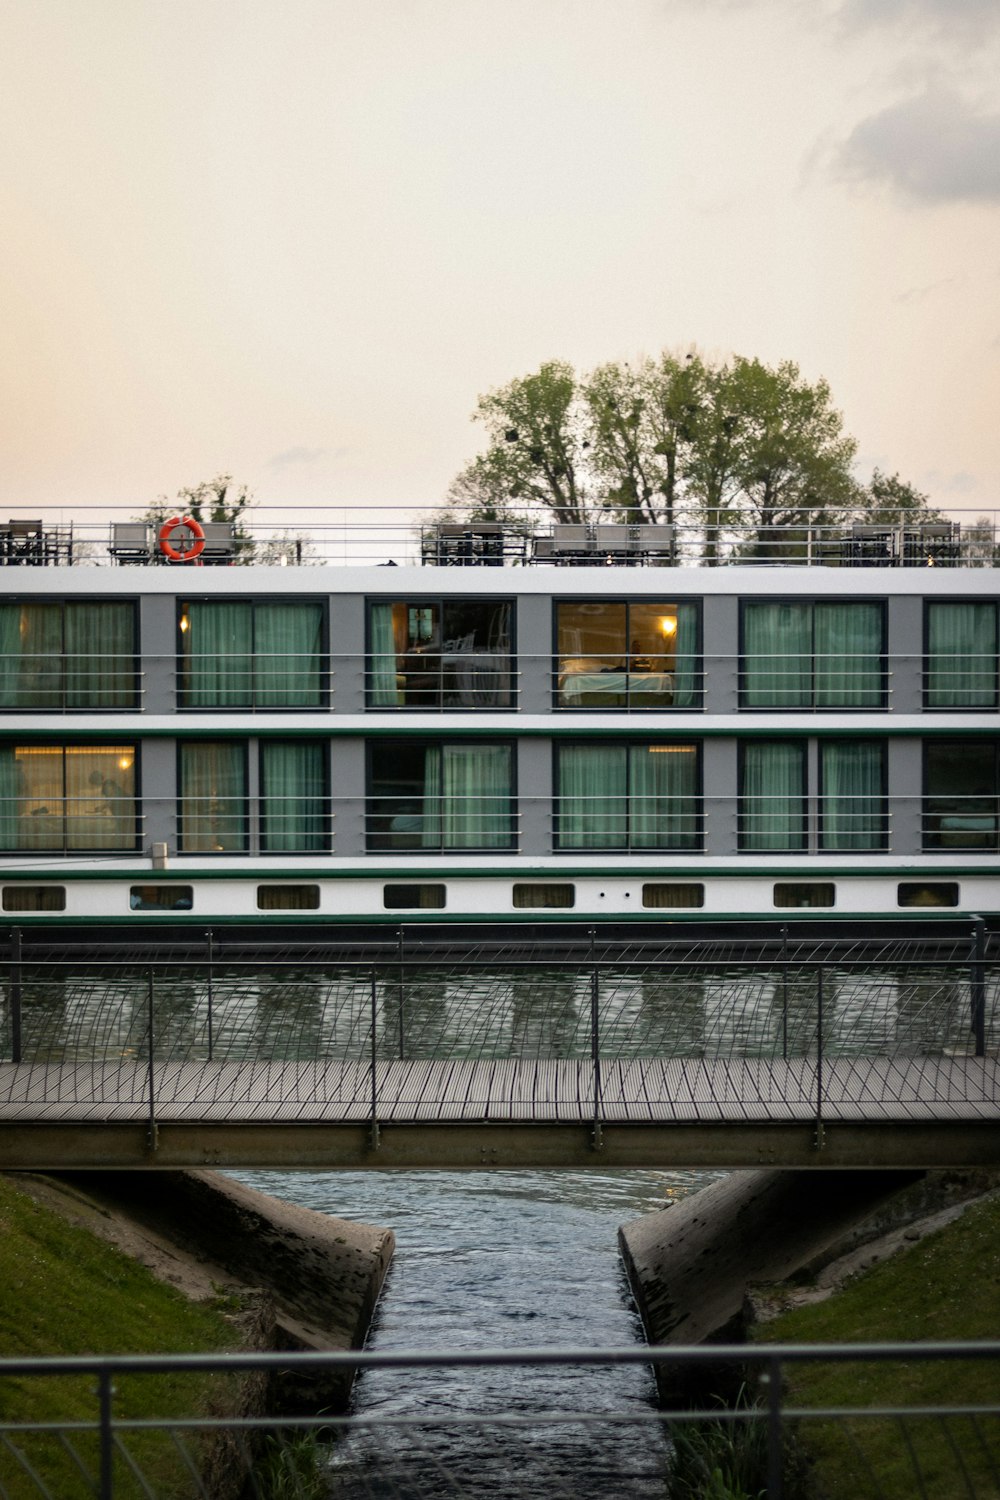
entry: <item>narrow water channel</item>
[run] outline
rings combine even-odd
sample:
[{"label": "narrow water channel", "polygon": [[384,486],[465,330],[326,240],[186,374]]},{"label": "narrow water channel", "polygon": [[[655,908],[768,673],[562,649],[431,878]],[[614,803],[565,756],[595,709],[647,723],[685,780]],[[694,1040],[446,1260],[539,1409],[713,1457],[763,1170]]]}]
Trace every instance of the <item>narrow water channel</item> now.
[{"label": "narrow water channel", "polygon": [[[325,1213],[391,1227],[398,1245],[368,1344],[374,1350],[480,1350],[497,1348],[634,1346],[643,1339],[616,1248],[619,1224],[658,1209],[711,1179],[699,1173],[510,1171],[485,1173],[241,1173],[240,1179],[256,1189]],[[385,1473],[386,1429],[353,1438],[334,1453],[332,1494],[345,1500],[371,1495],[421,1500],[439,1496],[473,1497],[572,1496],[584,1500],[616,1494],[663,1499],[666,1451],[662,1441],[593,1417],[647,1413],[654,1407],[654,1380],[646,1367],[575,1368],[523,1366],[515,1369],[365,1371],[355,1388],[354,1411],[367,1419],[434,1418],[432,1427],[392,1429],[392,1475]],[[450,1420],[512,1412],[527,1418],[526,1426],[514,1431],[448,1426]],[[544,1413],[564,1419],[588,1412],[592,1419],[543,1426],[530,1420]]]}]

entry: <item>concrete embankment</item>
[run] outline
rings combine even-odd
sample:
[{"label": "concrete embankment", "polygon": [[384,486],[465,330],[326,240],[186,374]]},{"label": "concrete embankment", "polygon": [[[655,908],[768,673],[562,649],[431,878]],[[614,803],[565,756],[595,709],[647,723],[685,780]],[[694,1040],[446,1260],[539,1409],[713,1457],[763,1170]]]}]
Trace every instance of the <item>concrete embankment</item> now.
[{"label": "concrete embankment", "polygon": [[[899,1247],[904,1229],[938,1222],[941,1212],[974,1200],[996,1185],[996,1174],[970,1171],[754,1171],[736,1172],[668,1208],[621,1227],[620,1246],[630,1284],[650,1345],[693,1345],[741,1341],[748,1295],[756,1284],[813,1281],[824,1268],[843,1261],[846,1273]],[[664,1367],[656,1372],[662,1401],[676,1401],[692,1393],[689,1381],[682,1386],[676,1373]],[[706,1378],[718,1384],[725,1373],[715,1368]]]},{"label": "concrete embankment", "polygon": [[[346,1350],[363,1345],[395,1246],[391,1230],[334,1218],[277,1200],[211,1171],[155,1171],[63,1173],[39,1178],[18,1173],[19,1186],[148,1266],[154,1274],[197,1300],[231,1292],[237,1301],[260,1289],[273,1309],[273,1317],[256,1318],[257,1339],[278,1350]],[[315,1411],[344,1403],[351,1382],[342,1375],[319,1374],[294,1384],[286,1377],[276,1395],[283,1411]]]}]

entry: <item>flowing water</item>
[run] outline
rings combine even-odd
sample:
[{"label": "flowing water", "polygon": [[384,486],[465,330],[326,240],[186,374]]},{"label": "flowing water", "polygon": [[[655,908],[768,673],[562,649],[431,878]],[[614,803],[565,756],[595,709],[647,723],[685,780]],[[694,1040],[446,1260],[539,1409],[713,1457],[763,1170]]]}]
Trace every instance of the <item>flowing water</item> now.
[{"label": "flowing water", "polygon": [[[398,1245],[368,1344],[373,1350],[453,1350],[633,1346],[643,1338],[617,1251],[618,1226],[659,1208],[712,1179],[706,1173],[507,1171],[487,1173],[240,1173],[240,1180],[264,1192],[322,1212],[393,1228]],[[358,1434],[333,1451],[333,1494],[345,1500],[371,1495],[419,1500],[440,1496],[486,1497],[571,1496],[584,1500],[616,1494],[663,1499],[667,1455],[662,1437],[595,1420],[595,1415],[648,1413],[656,1404],[652,1375],[646,1366],[366,1371],[356,1383],[353,1410],[366,1418],[431,1417],[431,1428],[394,1431],[392,1477],[385,1476],[385,1430]],[[515,1432],[448,1427],[448,1420],[500,1412],[523,1414],[529,1423]],[[529,1422],[539,1412],[569,1417],[585,1411],[592,1419],[543,1428]]]}]

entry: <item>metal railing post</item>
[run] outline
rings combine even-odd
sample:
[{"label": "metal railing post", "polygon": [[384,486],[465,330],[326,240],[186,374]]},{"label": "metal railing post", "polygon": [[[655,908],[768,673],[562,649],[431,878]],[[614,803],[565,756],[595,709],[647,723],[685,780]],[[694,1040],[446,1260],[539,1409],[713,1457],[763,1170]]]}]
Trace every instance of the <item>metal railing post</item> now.
[{"label": "metal railing post", "polygon": [[98,1371],[99,1435],[99,1492],[100,1500],[113,1500],[114,1478],[114,1451],[112,1402],[114,1393],[111,1370],[105,1368]]},{"label": "metal railing post", "polygon": [[147,1066],[148,1088],[148,1108],[147,1149],[155,1152],[158,1147],[158,1129],[155,1112],[154,1058],[155,1052],[154,1009],[155,994],[153,965],[150,965],[148,972],[148,1062]]},{"label": "metal railing post", "polygon": [[986,985],[985,966],[986,946],[985,923],[981,916],[975,914],[972,918],[972,931],[970,965],[970,985],[971,1019],[976,1057],[984,1057],[986,1052]]},{"label": "metal railing post", "polygon": [[593,1113],[592,1146],[594,1150],[602,1150],[603,1144],[601,1113],[601,1076],[599,1022],[599,975],[595,947],[596,929],[592,926],[589,930],[590,944],[591,978],[591,1044],[593,1071]]},{"label": "metal railing post", "polygon": [[370,1145],[373,1150],[378,1149],[380,1142],[380,1134],[377,1111],[377,978],[375,966],[373,965],[370,978],[370,1036],[371,1040],[370,1053],[371,1095]]},{"label": "metal railing post", "polygon": [[208,1060],[213,1061],[214,1041],[213,996],[214,935],[211,929],[206,932],[207,952],[207,1028]]},{"label": "metal railing post", "polygon": [[820,1151],[824,1145],[824,1129],[822,1109],[823,1097],[823,1026],[824,1020],[823,1009],[824,993],[823,976],[824,972],[822,964],[817,969],[817,1044],[815,1148]]},{"label": "metal railing post", "polygon": [[398,1021],[399,1045],[399,1057],[401,1061],[405,1058],[404,1003],[405,974],[404,963],[404,936],[403,929],[401,925],[397,931],[398,973],[397,995],[399,1016]]},{"label": "metal railing post", "polygon": [[19,1064],[22,1060],[22,964],[21,929],[15,926],[11,935],[11,957],[9,995],[11,1023],[11,1039],[12,1061]]},{"label": "metal railing post", "polygon": [[782,966],[782,1059],[787,1061],[788,1053],[788,938],[789,930],[787,925],[781,926],[782,955],[781,960]]}]

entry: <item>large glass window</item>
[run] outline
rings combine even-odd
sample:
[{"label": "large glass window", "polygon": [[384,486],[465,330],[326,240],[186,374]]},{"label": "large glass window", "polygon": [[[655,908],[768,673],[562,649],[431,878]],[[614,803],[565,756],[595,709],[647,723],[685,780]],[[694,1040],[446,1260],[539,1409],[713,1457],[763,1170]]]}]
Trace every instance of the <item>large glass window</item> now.
[{"label": "large glass window", "polygon": [[925,787],[923,829],[923,842],[926,849],[977,849],[996,850],[998,846],[998,793],[1000,786],[997,763],[999,742],[968,740],[926,744],[925,749]]},{"label": "large glass window", "polygon": [[369,706],[384,708],[499,708],[509,706],[513,699],[512,648],[512,606],[509,601],[485,600],[374,602],[371,607],[367,685]]},{"label": "large glass window", "polygon": [[926,604],[925,705],[929,708],[992,708],[998,705],[997,664],[997,606],[991,602],[978,601],[944,602],[935,601]]},{"label": "large glass window", "polygon": [[384,742],[370,748],[367,841],[369,850],[409,851],[510,848],[516,843],[512,787],[512,753],[509,744],[447,744]]},{"label": "large glass window", "polygon": [[323,637],[323,607],[319,601],[226,601],[188,601],[180,605],[179,627],[180,703],[184,708],[306,708],[323,706],[325,692]]},{"label": "large glass window", "polygon": [[876,601],[821,602],[753,601],[742,605],[741,706],[748,709],[781,708],[879,708],[884,701],[884,606]]},{"label": "large glass window", "polygon": [[134,707],[136,699],[135,640],[135,611],[132,603],[111,601],[72,601],[64,602],[0,602],[0,709],[121,709]]},{"label": "large glass window", "polygon": [[700,612],[697,602],[590,602],[564,602],[556,605],[556,703],[568,709],[678,709],[699,707],[701,699]]},{"label": "large glass window", "polygon": [[328,846],[329,810],[326,770],[326,744],[318,742],[299,741],[295,742],[263,742],[260,747],[261,809],[261,847],[266,852],[293,851],[321,851]]},{"label": "large glass window", "polygon": [[0,744],[0,848],[7,850],[123,850],[137,847],[134,745],[93,746],[32,746]]},{"label": "large glass window", "polygon": [[755,741],[742,744],[740,758],[739,847],[751,851],[797,851],[806,848],[806,745],[802,742]]},{"label": "large glass window", "polygon": [[564,744],[557,747],[557,847],[564,849],[689,849],[701,846],[699,753],[695,744],[620,745],[602,744]]},{"label": "large glass window", "polygon": [[823,741],[820,747],[821,803],[820,818],[820,842],[824,849],[836,851],[885,849],[888,835],[885,794],[885,744],[880,741]]},{"label": "large glass window", "polygon": [[179,829],[180,847],[184,852],[215,853],[246,851],[248,845],[247,810],[247,767],[246,746],[239,742],[191,742],[180,745],[179,762]]}]

